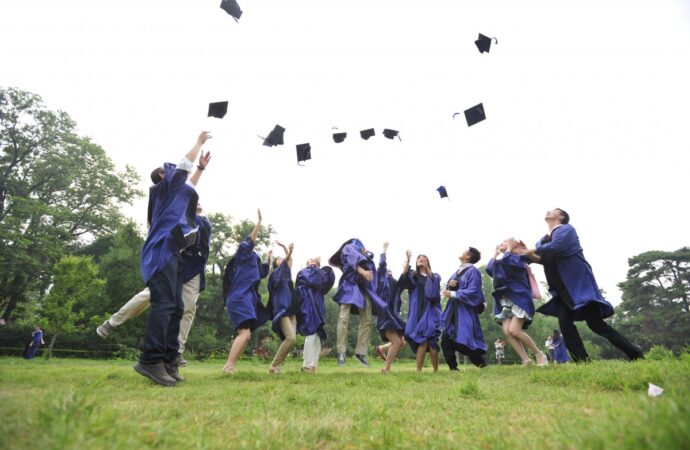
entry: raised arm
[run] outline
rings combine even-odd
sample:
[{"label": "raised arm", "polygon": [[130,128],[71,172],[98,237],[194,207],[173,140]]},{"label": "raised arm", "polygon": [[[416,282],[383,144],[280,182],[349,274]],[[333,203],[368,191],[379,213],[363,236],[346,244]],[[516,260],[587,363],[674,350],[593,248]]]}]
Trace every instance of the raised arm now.
[{"label": "raised arm", "polygon": [[192,162],[196,161],[196,160],[199,155],[201,148],[207,140],[211,138],[210,132],[206,131],[202,131],[199,136],[194,146],[189,150],[185,156],[185,160],[186,159]]},{"label": "raised arm", "polygon": [[407,250],[406,253],[406,259],[403,265],[403,270],[402,274],[405,275],[409,272],[411,259],[412,254],[410,250]]},{"label": "raised arm", "polygon": [[261,224],[262,219],[262,215],[261,214],[260,209],[257,209],[257,221],[253,230],[250,236],[253,242],[255,243],[257,239]]},{"label": "raised arm", "polygon": [[292,255],[294,247],[294,243],[289,244],[289,246],[285,246],[284,244],[279,241],[276,241],[276,244],[283,248],[283,249],[285,253],[285,261],[289,268],[293,267],[292,266]]},{"label": "raised arm", "polygon": [[206,152],[205,154],[202,152],[198,162],[197,167],[195,171],[190,178],[189,181],[195,186],[197,185],[201,175],[211,158],[210,152]]}]

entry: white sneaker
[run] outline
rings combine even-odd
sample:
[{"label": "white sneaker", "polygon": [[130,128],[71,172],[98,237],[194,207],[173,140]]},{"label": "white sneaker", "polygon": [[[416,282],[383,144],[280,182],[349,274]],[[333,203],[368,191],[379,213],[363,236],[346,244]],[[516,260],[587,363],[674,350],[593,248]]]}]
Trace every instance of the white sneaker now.
[{"label": "white sneaker", "polygon": [[115,328],[110,325],[108,320],[106,320],[103,324],[98,327],[96,331],[99,336],[104,339],[106,339],[109,335],[114,329]]}]

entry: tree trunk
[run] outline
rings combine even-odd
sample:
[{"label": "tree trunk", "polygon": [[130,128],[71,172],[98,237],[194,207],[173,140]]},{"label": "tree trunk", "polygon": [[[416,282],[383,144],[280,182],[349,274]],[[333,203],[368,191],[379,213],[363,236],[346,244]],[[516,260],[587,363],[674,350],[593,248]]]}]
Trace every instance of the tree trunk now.
[{"label": "tree trunk", "polygon": [[11,288],[10,289],[10,299],[8,304],[3,313],[2,318],[7,322],[9,322],[10,317],[15,308],[16,308],[17,304],[24,300],[23,295],[24,292],[25,276],[21,274],[16,274],[13,279]]},{"label": "tree trunk", "polygon": [[50,359],[52,356],[52,350],[58,336],[58,333],[55,333],[51,338],[51,340],[48,349],[47,355],[47,359]]}]

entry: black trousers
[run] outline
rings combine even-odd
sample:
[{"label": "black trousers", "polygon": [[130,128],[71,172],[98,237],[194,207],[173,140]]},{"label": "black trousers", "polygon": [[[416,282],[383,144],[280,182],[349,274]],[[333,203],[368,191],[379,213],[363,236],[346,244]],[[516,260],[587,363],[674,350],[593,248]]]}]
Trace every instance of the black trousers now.
[{"label": "black trousers", "polygon": [[[634,345],[603,320],[597,303],[590,303],[578,311],[578,318],[583,318],[586,322],[589,328],[597,334],[607,339],[613,345],[622,351],[632,360],[641,358],[643,355],[640,349]],[[590,360],[585,348],[582,340],[574,323],[575,319],[574,312],[569,308],[559,299],[556,300],[558,311],[558,317],[560,329],[567,348],[574,362]]]},{"label": "black trousers", "polygon": [[180,322],[184,309],[182,297],[182,261],[179,255],[175,253],[165,267],[157,271],[147,283],[150,290],[150,309],[144,341],[144,350],[140,358],[141,364],[156,364],[161,362],[170,363],[176,358],[179,348],[178,338],[180,326]]},{"label": "black trousers", "polygon": [[467,355],[473,364],[478,367],[485,367],[487,364],[484,356],[485,352],[481,350],[473,350],[462,344],[458,344],[449,336],[444,334],[441,341],[441,347],[443,354],[445,360],[451,370],[458,370],[458,364],[455,352],[459,352],[464,355]]}]

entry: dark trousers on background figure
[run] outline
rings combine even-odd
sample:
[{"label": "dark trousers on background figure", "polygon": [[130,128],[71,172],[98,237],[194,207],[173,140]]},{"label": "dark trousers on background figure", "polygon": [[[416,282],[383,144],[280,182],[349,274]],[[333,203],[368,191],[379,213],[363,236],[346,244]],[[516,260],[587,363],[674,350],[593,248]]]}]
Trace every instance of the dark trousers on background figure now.
[{"label": "dark trousers on background figure", "polygon": [[140,358],[141,364],[171,363],[177,356],[179,348],[178,338],[181,318],[184,310],[184,304],[182,298],[182,262],[179,254],[174,254],[164,268],[156,272],[149,281],[148,285],[151,294],[150,301],[150,309],[144,342],[144,350]]},{"label": "dark trousers on background figure", "polygon": [[[578,319],[581,318],[585,320],[589,328],[597,334],[605,338],[614,346],[622,351],[632,360],[641,358],[643,355],[640,349],[634,345],[603,320],[600,313],[598,305],[593,301],[578,311]],[[585,348],[582,340],[574,323],[575,319],[575,315],[573,311],[565,305],[565,304],[560,298],[555,300],[558,308],[558,317],[560,329],[567,348],[574,362],[589,361],[589,356]]]},{"label": "dark trousers on background figure", "polygon": [[451,337],[444,335],[441,341],[441,348],[446,362],[450,369],[451,370],[458,370],[458,364],[455,352],[458,352],[469,357],[470,361],[477,367],[485,367],[487,364],[484,356],[485,352],[477,349],[473,350],[462,344],[459,344],[453,341]]}]

